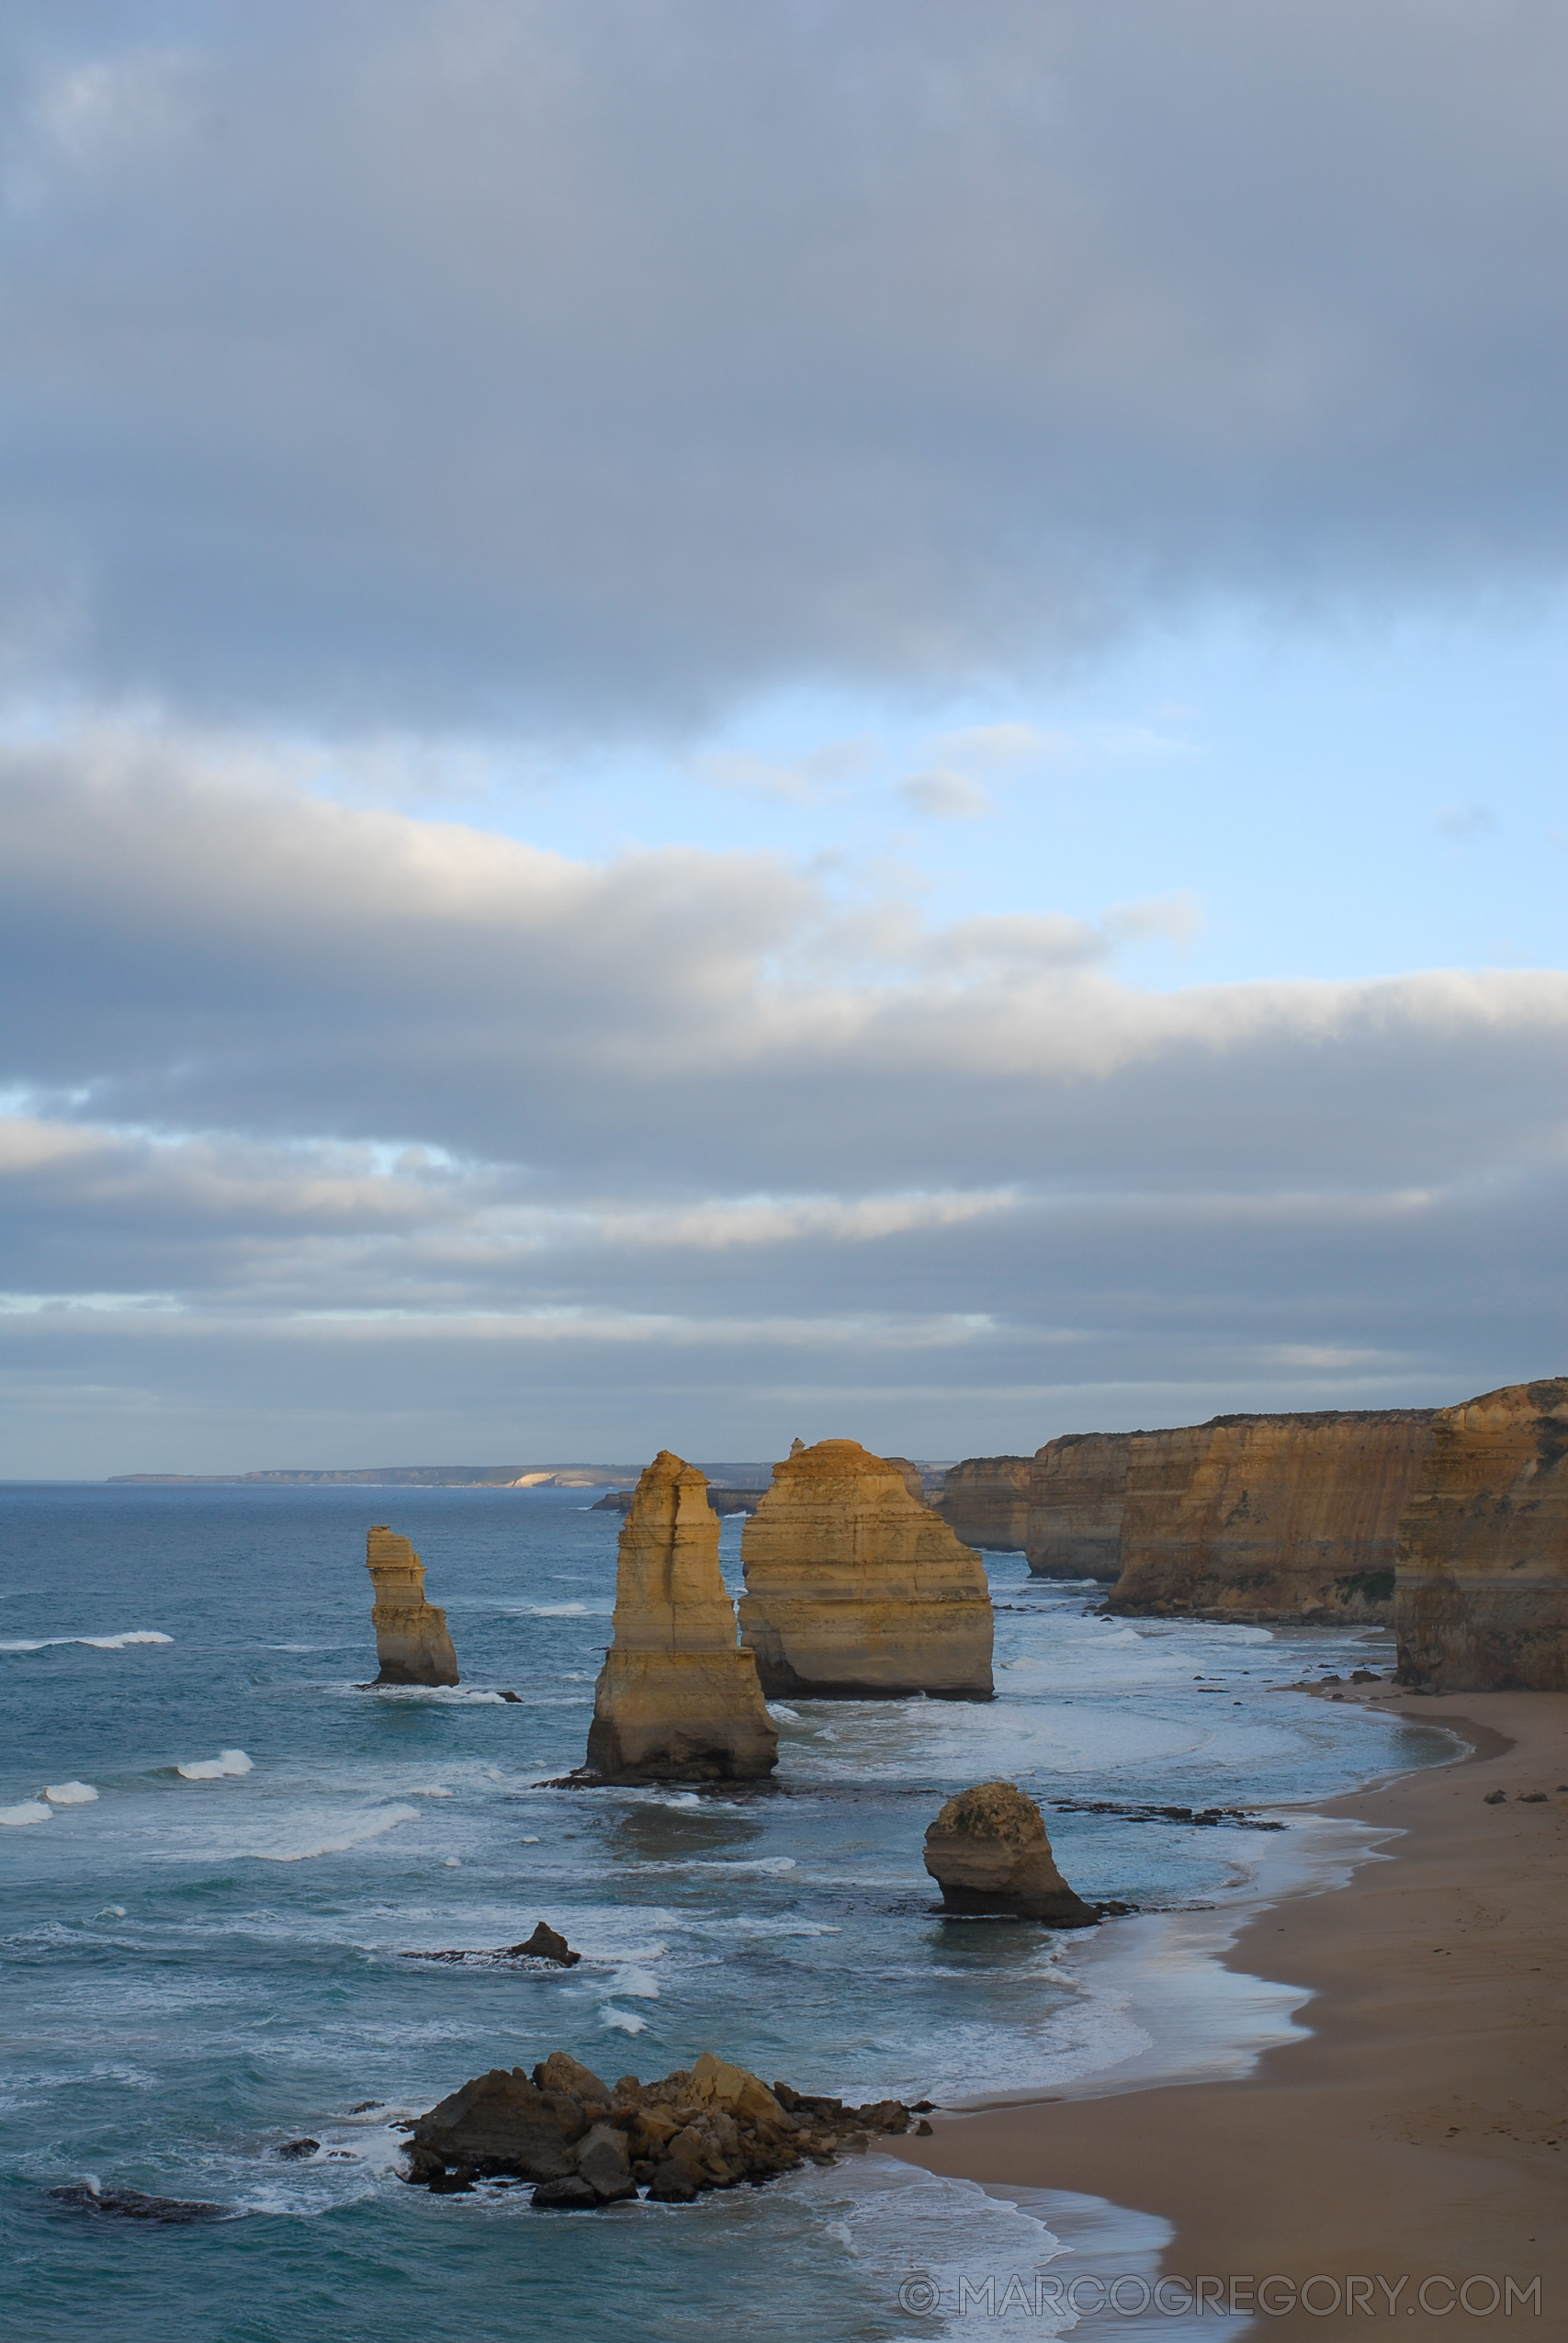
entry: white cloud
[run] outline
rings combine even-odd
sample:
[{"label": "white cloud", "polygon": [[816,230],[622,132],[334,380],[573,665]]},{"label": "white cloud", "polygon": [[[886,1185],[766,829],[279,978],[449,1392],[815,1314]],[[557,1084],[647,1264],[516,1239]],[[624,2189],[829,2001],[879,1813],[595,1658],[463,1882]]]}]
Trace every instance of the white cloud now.
[{"label": "white cloud", "polygon": [[980,820],[995,810],[990,796],[980,781],[954,768],[927,770],[903,780],[897,794],[907,809],[920,817],[942,820]]}]

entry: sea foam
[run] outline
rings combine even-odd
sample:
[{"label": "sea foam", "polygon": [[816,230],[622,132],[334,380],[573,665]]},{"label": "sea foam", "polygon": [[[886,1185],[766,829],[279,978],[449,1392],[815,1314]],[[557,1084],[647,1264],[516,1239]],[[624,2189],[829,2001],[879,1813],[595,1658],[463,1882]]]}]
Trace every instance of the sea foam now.
[{"label": "sea foam", "polygon": [[206,1781],[229,1776],[242,1776],[253,1771],[253,1762],[244,1751],[235,1749],[222,1750],[218,1758],[178,1764],[175,1770],[182,1778],[190,1781]]},{"label": "sea foam", "polygon": [[33,1800],[0,1809],[0,1825],[10,1827],[22,1827],[33,1823],[51,1819],[51,1807],[39,1800]]},{"label": "sea foam", "polygon": [[53,1805],[74,1805],[96,1802],[99,1796],[97,1789],[91,1785],[74,1780],[62,1783],[45,1785],[41,1795]]},{"label": "sea foam", "polygon": [[173,1644],[174,1637],[159,1631],[129,1631],[120,1634],[103,1636],[82,1636],[0,1641],[0,1651],[23,1653],[58,1647],[78,1645],[96,1649],[116,1651],[133,1646],[158,1646]]},{"label": "sea foam", "polygon": [[417,1809],[407,1805],[397,1805],[357,1817],[330,1835],[297,1846],[243,1850],[259,1860],[281,1862],[292,1862],[310,1860],[324,1855],[346,1851],[357,1845],[384,1834],[402,1822],[417,1817]]}]

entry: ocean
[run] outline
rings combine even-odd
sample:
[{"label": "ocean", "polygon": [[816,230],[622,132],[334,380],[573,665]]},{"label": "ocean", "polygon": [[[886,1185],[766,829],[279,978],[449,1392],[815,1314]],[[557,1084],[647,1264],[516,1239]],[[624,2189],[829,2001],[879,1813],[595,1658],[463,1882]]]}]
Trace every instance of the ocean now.
[{"label": "ocean", "polygon": [[[0,1488],[0,1936],[6,2008],[0,2161],[8,2337],[58,2343],[105,2321],[123,2343],[352,2343],[409,2330],[426,2343],[477,2343],[547,2330],[554,2342],[730,2333],[807,2343],[1069,2331],[1039,2288],[1088,2254],[1153,2275],[1161,2224],[1080,2200],[993,2196],[873,2155],[677,2208],[638,2203],[583,2216],[534,2213],[523,2190],[438,2199],[398,2179],[399,2123],[478,2072],[567,2049],[604,2075],[660,2076],[706,2048],[803,2089],[942,2102],[1169,2072],[1235,2072],[1298,2023],[1288,1982],[1231,1978],[1212,1957],[1268,1875],[1353,1858],[1355,1833],[1304,1815],[1309,1801],[1452,1753],[1447,1735],[1276,1689],[1303,1674],[1393,1661],[1383,1630],[1275,1630],[1100,1618],[1097,1589],[1031,1580],[1021,1555],[987,1557],[998,1610],[996,1701],[776,1704],[782,1760],[773,1784],[710,1791],[568,1791],[543,1786],[580,1762],[613,1603],[618,1521],[581,1491],[75,1486]],[[1081,1894],[1139,1907],[1085,1936],[938,1917],[919,1854],[925,1827],[952,1791],[999,1774],[1041,1800],[1061,1869]],[[364,1532],[378,1518],[413,1538],[454,1635],[464,1681],[455,1691],[358,1690],[375,1670]],[[82,2184],[220,2203],[230,2217],[188,2228],[112,2220],[50,2193]],[[546,1919],[584,1956],[559,1975],[408,1957],[516,1943]],[[1242,1812],[1204,1825],[1136,1811],[1160,1805]],[[739,1591],[741,1519],[723,1527],[725,1572]],[[321,2145],[300,2162],[276,2151],[302,2134]]]}]

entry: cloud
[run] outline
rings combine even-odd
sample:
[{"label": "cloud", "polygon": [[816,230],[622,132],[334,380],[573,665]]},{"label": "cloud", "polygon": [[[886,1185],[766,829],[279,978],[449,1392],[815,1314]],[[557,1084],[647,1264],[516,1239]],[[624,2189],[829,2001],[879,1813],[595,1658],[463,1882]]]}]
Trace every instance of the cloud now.
[{"label": "cloud", "polygon": [[810,1421],[931,1454],[991,1451],[1099,1421],[1184,1421],[1215,1407],[1442,1396],[1555,1367],[1563,1298],[1548,1263],[1568,1138],[1540,1067],[1568,1034],[1568,977],[1548,971],[1427,972],[1370,983],[1271,982],[1144,992],[1116,977],[1119,943],[1185,929],[1183,899],[1115,907],[1098,923],[1044,911],[929,925],[840,897],[779,857],[679,850],[577,863],[478,830],[314,801],[257,766],[236,777],[179,741],[96,735],[0,759],[0,1187],[4,1471],[175,1468],[451,1448],[570,1455],[685,1442],[702,1454],[761,1454]]},{"label": "cloud", "polygon": [[138,10],[90,0],[66,10],[12,12],[0,36],[1,277],[7,320],[0,628],[17,685],[322,726],[525,723],[591,732],[696,722],[748,694],[828,677],[951,684],[1060,657],[1191,603],[1441,598],[1556,572],[1561,562],[1560,328],[1550,312],[1566,169],[1558,116],[1568,24],[1538,0],[1309,0],[1083,7],[1075,0],[998,0],[978,13],[928,0],[738,10],[727,0],[288,0],[266,9]]},{"label": "cloud", "polygon": [[1436,817],[1436,826],[1444,835],[1457,842],[1496,833],[1499,826],[1495,810],[1484,804],[1472,802],[1446,807]]},{"label": "cloud", "polygon": [[994,810],[992,799],[982,784],[967,774],[950,768],[931,770],[908,777],[898,786],[897,797],[908,810],[921,817],[943,820],[971,820],[984,818]]}]

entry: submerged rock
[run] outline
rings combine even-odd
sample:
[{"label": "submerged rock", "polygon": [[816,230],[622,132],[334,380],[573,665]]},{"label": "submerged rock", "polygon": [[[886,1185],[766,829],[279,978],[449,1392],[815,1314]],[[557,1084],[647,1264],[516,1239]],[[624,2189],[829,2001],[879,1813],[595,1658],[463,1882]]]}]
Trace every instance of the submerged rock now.
[{"label": "submerged rock", "polygon": [[734,1608],[724,1586],[719,1560],[719,1526],[702,1472],[663,1450],[642,1474],[620,1536],[613,1642],[598,1678],[587,1752],[587,1771],[603,1782],[710,1781],[762,1778],[777,1764],[777,1733],[766,1710],[754,1656],[738,1646]]},{"label": "submerged rock", "polygon": [[287,2160],[303,2160],[318,2153],[321,2145],[320,2141],[308,2135],[279,2144],[276,2151],[277,2156]]},{"label": "submerged rock", "polygon": [[923,1862],[941,1886],[947,1910],[972,1915],[1009,1915],[1071,1928],[1094,1924],[1099,1915],[1066,1884],[1055,1863],[1042,1815],[1036,1804],[1014,1785],[998,1780],[974,1786],[948,1800],[926,1833]]},{"label": "submerged rock", "polygon": [[953,1698],[990,1698],[993,1619],[982,1562],[929,1507],[910,1493],[898,1465],[875,1456],[853,1441],[834,1439],[806,1448],[797,1443],[743,1532],[742,1552],[747,1590],[739,1605],[741,1640],[755,1655],[762,1689],[771,1696],[878,1698],[918,1692]]},{"label": "submerged rock", "polygon": [[213,2202],[175,2199],[123,2188],[100,2189],[90,2182],[52,2188],[49,2192],[51,2200],[98,2217],[181,2225],[224,2220],[231,2217],[231,2208]]},{"label": "submerged rock", "polygon": [[686,2202],[709,2190],[766,2180],[799,2167],[804,2158],[825,2163],[874,2132],[904,2133],[910,2111],[893,2100],[859,2109],[764,2083],[756,2074],[704,2052],[693,2066],[645,2085],[629,2074],[611,2087],[570,2054],[557,2051],[535,2066],[531,2079],[521,2068],[494,2070],[465,2085],[412,2125],[406,2179],[440,2193],[467,2190],[485,2177],[533,2181],[533,2203],[542,2209],[581,2210],[630,2199],[641,2189],[659,2202]]},{"label": "submerged rock", "polygon": [[373,1615],[379,1667],[375,1685],[456,1685],[459,1680],[456,1653],[443,1611],[424,1601],[423,1563],[409,1541],[383,1525],[375,1525],[367,1532],[367,1564],[376,1590]]},{"label": "submerged rock", "polygon": [[1400,1679],[1419,1688],[1450,1691],[1568,1688],[1568,1377],[1501,1388],[1438,1413],[1427,1454],[1400,1524],[1395,1610]]}]

